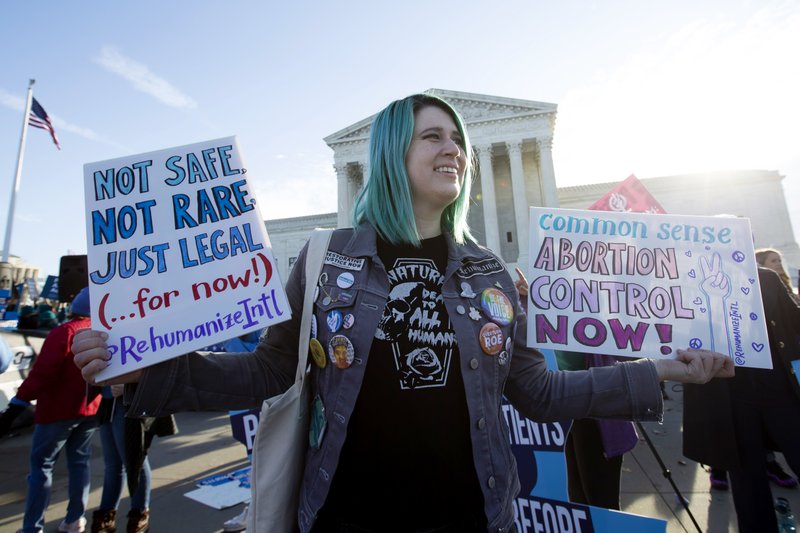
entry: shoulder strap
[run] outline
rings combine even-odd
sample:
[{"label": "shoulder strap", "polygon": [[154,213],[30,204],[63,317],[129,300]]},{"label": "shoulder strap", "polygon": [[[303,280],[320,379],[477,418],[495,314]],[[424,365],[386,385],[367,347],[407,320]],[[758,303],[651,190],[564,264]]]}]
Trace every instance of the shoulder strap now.
[{"label": "shoulder strap", "polygon": [[302,309],[302,316],[299,336],[298,359],[295,382],[300,382],[304,379],[308,356],[314,294],[321,271],[324,258],[326,254],[332,231],[328,229],[315,229],[311,235],[306,255],[305,268],[305,291]]}]

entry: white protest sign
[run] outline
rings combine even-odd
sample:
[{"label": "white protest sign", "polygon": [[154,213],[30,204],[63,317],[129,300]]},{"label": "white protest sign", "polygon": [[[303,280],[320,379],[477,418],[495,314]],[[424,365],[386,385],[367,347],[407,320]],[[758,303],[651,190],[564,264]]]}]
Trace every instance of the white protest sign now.
[{"label": "white protest sign", "polygon": [[108,379],[290,318],[290,309],[280,281],[265,226],[251,189],[235,136],[84,165],[87,218],[88,261],[93,329],[107,332],[111,359],[108,368],[99,374],[97,379]]},{"label": "white protest sign", "polygon": [[690,347],[708,349],[730,355],[738,366],[772,368],[749,220],[740,218],[606,212],[532,207],[530,211],[530,236],[528,344],[532,346],[582,352],[635,357],[674,358],[677,349]]}]

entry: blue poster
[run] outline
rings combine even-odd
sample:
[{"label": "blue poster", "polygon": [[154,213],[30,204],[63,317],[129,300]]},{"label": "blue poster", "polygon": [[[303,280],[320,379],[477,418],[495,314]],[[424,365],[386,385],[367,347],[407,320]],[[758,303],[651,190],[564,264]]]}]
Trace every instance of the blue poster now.
[{"label": "blue poster", "polygon": [[[518,533],[558,532],[607,533],[623,531],[642,533],[665,533],[667,521],[596,507],[568,502],[566,462],[564,456],[564,448],[571,421],[567,420],[553,423],[538,423],[525,418],[504,399],[503,412],[508,426],[512,451],[516,460],[521,487],[520,492],[514,503],[515,526]],[[542,350],[550,369],[557,369],[555,358],[552,350]]]},{"label": "blue poster", "polygon": [[25,283],[28,289],[28,294],[31,299],[36,300],[40,297],[36,282],[33,278],[26,278]]},{"label": "blue poster", "polygon": [[229,412],[230,416],[230,421],[233,437],[239,442],[245,445],[249,456],[252,452],[253,443],[257,431],[260,413],[260,409],[247,410],[233,411]]},{"label": "blue poster", "polygon": [[48,275],[42,290],[41,295],[44,299],[57,300],[58,298],[58,276]]}]

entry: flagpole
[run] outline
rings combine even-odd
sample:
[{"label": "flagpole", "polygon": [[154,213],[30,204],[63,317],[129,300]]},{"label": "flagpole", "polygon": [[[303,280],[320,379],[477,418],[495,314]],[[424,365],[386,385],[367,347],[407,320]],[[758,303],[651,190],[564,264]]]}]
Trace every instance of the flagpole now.
[{"label": "flagpole", "polygon": [[30,79],[29,84],[26,103],[23,118],[23,125],[19,147],[15,178],[11,196],[6,229],[4,243],[2,260],[3,264],[8,262],[10,253],[10,245],[14,216],[16,200],[16,196],[20,188],[21,174],[29,118],[32,102],[32,88],[35,83],[35,79]]}]

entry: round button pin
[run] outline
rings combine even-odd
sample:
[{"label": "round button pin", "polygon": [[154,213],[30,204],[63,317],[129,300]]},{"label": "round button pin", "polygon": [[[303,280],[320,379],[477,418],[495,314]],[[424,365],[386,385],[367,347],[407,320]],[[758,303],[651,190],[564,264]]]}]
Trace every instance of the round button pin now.
[{"label": "round button pin", "polygon": [[493,288],[486,288],[481,295],[481,306],[484,313],[489,319],[498,324],[504,326],[510,324],[514,316],[513,306],[509,298],[500,290]]},{"label": "round button pin", "polygon": [[350,288],[354,283],[354,277],[352,273],[346,272],[341,274],[337,278],[337,284],[340,288],[345,289]]},{"label": "round button pin", "polygon": [[341,311],[337,310],[332,310],[327,314],[326,321],[328,329],[331,333],[335,333],[342,327],[343,317]]},{"label": "round button pin", "polygon": [[501,366],[505,365],[508,361],[509,356],[508,355],[508,351],[502,350],[498,356],[498,362]]},{"label": "round button pin", "polygon": [[309,347],[313,361],[320,368],[326,368],[327,360],[324,349],[321,344],[316,338],[312,338],[309,343]]},{"label": "round button pin", "polygon": [[463,315],[466,311],[465,307],[462,305],[458,305],[456,308],[457,313]]},{"label": "round button pin", "polygon": [[342,335],[336,335],[329,340],[328,351],[328,355],[332,363],[339,369],[345,369],[350,367],[354,359],[354,349],[350,340],[346,337]]},{"label": "round button pin", "polygon": [[489,322],[482,327],[479,336],[480,345],[484,353],[488,355],[496,355],[503,349],[504,341],[504,336],[499,326],[495,323]]},{"label": "round button pin", "polygon": [[346,329],[350,329],[354,324],[355,318],[353,314],[349,313],[343,317],[343,327]]}]

